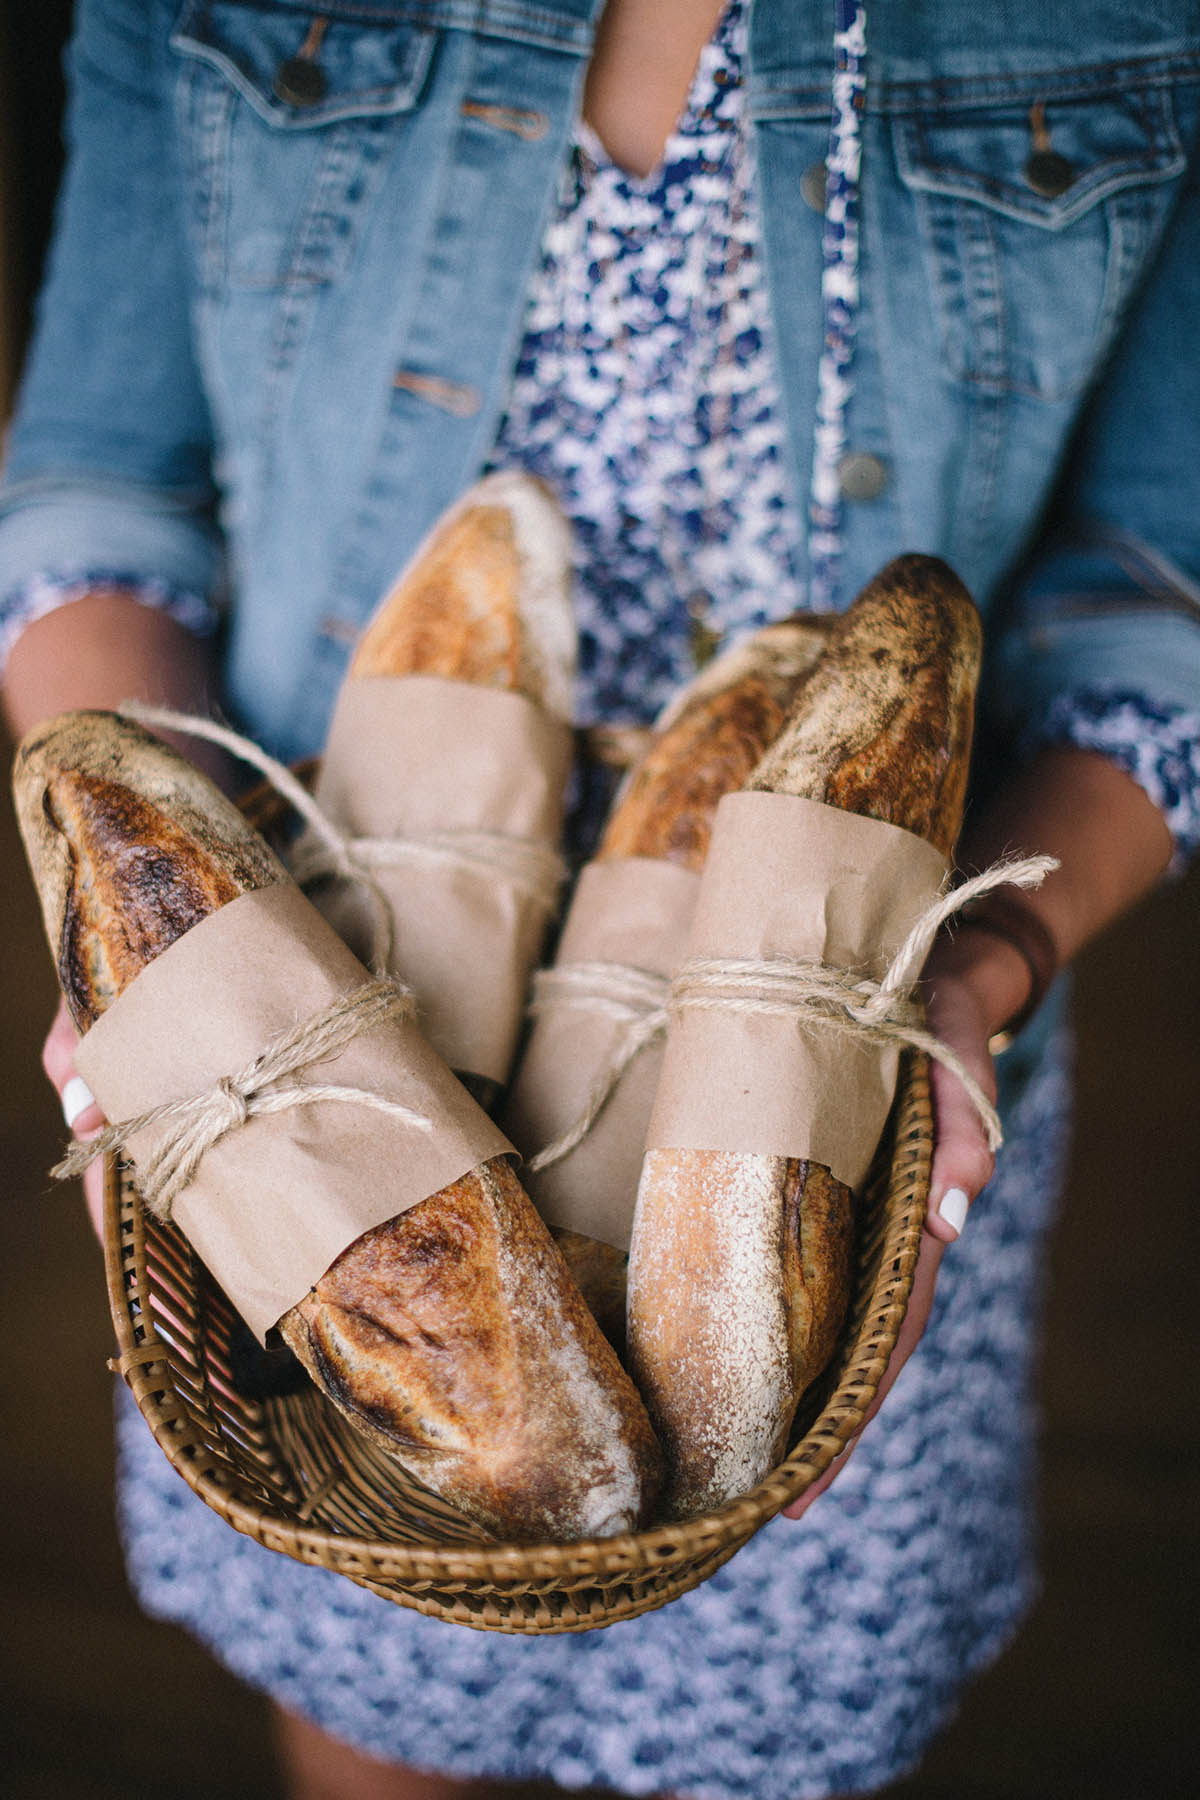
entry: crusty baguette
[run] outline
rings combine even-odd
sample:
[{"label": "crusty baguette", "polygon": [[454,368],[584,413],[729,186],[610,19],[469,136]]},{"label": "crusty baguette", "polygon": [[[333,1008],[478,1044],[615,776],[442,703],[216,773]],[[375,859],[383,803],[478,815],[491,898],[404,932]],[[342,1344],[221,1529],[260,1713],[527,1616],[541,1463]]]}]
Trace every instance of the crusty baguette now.
[{"label": "crusty baguette", "polygon": [[[595,855],[598,861],[624,857],[658,858],[696,872],[703,868],[719,798],[743,785],[781,728],[798,687],[826,645],[830,620],[802,615],[765,626],[717,657],[663,710],[646,753],[630,773],[616,797]],[[581,1233],[558,1228],[553,1232],[573,1277],[609,1339],[619,1348],[624,1346],[627,1252]]]},{"label": "crusty baguette", "polygon": [[[571,724],[577,642],[570,591],[571,547],[569,527],[551,492],[532,476],[506,469],[478,480],[438,521],[372,615],[351,656],[345,681],[421,675],[517,693],[563,723]],[[406,915],[404,901],[393,902],[395,973],[413,985],[423,1002],[430,977],[404,963],[404,945],[417,921]],[[355,897],[326,889],[315,894],[318,906],[354,945]],[[473,1069],[455,1071],[482,1106],[491,1111],[499,1099],[503,1084]],[[318,797],[340,825],[357,824],[338,815],[319,783]],[[435,1048],[443,1049],[435,1031],[430,1032]]]},{"label": "crusty baguette", "polygon": [[442,516],[370,620],[352,654],[347,678],[423,674],[517,692],[568,724],[572,720],[577,638],[568,592],[571,550],[568,525],[548,488],[519,471],[499,471],[478,481]]},{"label": "crusty baguette", "polygon": [[[535,1540],[609,1533],[634,1526],[654,1493],[658,1452],[638,1398],[572,1285],[557,1252],[506,1160],[497,1158],[349,1246],[299,1305],[281,1319],[280,1330],[315,1380],[351,1420],[429,1486],[503,1538]],[[14,783],[19,817],[63,989],[78,1028],[87,1029],[152,959],[208,914],[248,891],[290,879],[231,804],[181,757],[131,723],[104,713],[65,714],[31,734],[19,748]]]},{"label": "crusty baguette", "polygon": [[[640,1182],[629,1277],[629,1361],[667,1452],[670,1512],[683,1517],[718,1506],[759,1481],[782,1457],[799,1399],[833,1354],[851,1289],[854,1197],[825,1167],[793,1158],[661,1148],[647,1153]],[[961,823],[981,644],[978,616],[966,591],[942,562],[911,555],[891,563],[835,624],[825,654],[801,690],[792,716],[747,781],[746,788],[801,796],[887,822],[921,835],[949,856]]]},{"label": "crusty baguette", "polygon": [[764,626],[718,656],[673,699],[657,721],[652,742],[616,797],[596,853],[598,859],[632,856],[660,858],[697,872],[704,865],[719,799],[743,785],[781,729],[803,678],[807,677],[828,641],[832,621],[813,615],[799,615]]}]

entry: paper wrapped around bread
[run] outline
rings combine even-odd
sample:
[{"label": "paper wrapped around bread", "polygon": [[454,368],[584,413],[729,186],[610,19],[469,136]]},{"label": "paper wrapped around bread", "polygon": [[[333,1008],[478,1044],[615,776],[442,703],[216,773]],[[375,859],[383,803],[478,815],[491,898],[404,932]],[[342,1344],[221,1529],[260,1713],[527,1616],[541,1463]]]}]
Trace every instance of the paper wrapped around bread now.
[{"label": "paper wrapped around bread", "polygon": [[[808,615],[764,626],[719,656],[674,699],[658,720],[652,742],[617,794],[596,854],[582,875],[557,951],[560,968],[592,961],[622,965],[663,977],[674,971],[683,948],[718,800],[743,785],[782,726],[793,696],[827,641],[829,621]],[[623,1347],[629,1230],[662,1048],[650,1044],[637,1056],[580,1146],[525,1180],[531,1197],[548,1220],[573,1276],[610,1340]],[[517,1071],[503,1123],[518,1147],[529,1156],[570,1128],[621,1031],[619,1022],[566,1004],[537,1019]]]},{"label": "paper wrapped around bread", "polygon": [[[570,593],[570,530],[549,489],[523,473],[502,470],[477,482],[442,516],[376,610],[355,649],[340,693],[317,782],[316,799],[333,822],[353,837],[451,847],[493,834],[521,846],[557,851],[572,744],[570,726],[577,643]],[[541,952],[555,897],[552,854],[539,893],[508,877],[503,864],[441,860],[435,855],[385,864],[376,874],[391,914],[391,967],[418,995],[423,1027],[431,1043],[485,1106],[494,1104],[509,1074],[529,975]],[[314,902],[362,959],[369,960],[373,916],[369,898],[357,884],[335,879],[313,888]]]},{"label": "paper wrapped around bread", "polygon": [[[318,1385],[352,1422],[431,1488],[497,1535],[514,1540],[563,1540],[635,1528],[653,1497],[660,1459],[642,1405],[567,1275],[563,1262],[504,1156],[496,1156],[350,1242],[279,1321],[279,1329]],[[197,941],[234,903],[268,902],[281,883],[354,970],[359,967],[305,904],[274,857],[230,803],[182,758],[130,722],[102,713],[65,714],[31,733],[18,750],[14,783],[19,818],[64,994],[77,1027],[85,1033],[147,972]],[[290,1112],[305,1145],[321,1138],[320,1104]],[[469,1112],[488,1124],[446,1071],[441,1072]],[[254,1119],[239,1129],[248,1144],[261,1123]],[[218,1158],[240,1133],[236,1131],[209,1155]],[[247,1194],[252,1210],[270,1198]],[[184,1036],[187,1021],[169,1021]]]},{"label": "paper wrapped around bread", "polygon": [[[817,1161],[738,1150],[661,1146],[646,1153],[637,1201],[629,1273],[629,1360],[668,1456],[668,1509],[677,1517],[708,1510],[751,1488],[781,1459],[799,1399],[832,1355],[849,1300],[855,1201],[849,1187]],[[934,881],[959,832],[967,775],[980,647],[979,618],[965,590],[944,563],[911,555],[889,565],[835,624],[823,657],[799,693],[792,715],[745,785],[763,796],[797,796],[830,807],[889,824],[925,839],[913,860],[928,862]],[[830,1057],[835,1082],[845,1041],[831,1033],[819,1040],[814,1055]],[[743,1092],[742,1070],[729,1072],[728,1092]],[[694,1094],[696,1113],[712,1105],[712,1094]],[[763,864],[771,864],[775,845],[763,843]]]}]

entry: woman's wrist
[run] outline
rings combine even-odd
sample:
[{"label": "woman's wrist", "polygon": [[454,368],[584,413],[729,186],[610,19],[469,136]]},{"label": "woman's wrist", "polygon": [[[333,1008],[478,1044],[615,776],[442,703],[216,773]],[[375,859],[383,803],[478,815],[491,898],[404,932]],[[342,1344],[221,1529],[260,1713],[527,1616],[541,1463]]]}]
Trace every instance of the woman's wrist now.
[{"label": "woman's wrist", "polygon": [[924,979],[927,994],[935,993],[940,980],[952,980],[970,992],[989,1038],[1000,1032],[1028,1005],[1034,986],[1028,961],[1012,943],[985,930],[949,927],[936,943],[927,963]]}]

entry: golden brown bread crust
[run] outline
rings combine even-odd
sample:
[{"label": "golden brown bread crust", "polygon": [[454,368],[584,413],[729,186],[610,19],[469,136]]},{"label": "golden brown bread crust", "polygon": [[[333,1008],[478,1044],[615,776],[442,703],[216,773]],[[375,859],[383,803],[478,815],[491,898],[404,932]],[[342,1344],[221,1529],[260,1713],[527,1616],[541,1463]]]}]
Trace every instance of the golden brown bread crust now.
[{"label": "golden brown bread crust", "polygon": [[[463,1509],[508,1541],[544,1538],[547,1518],[566,1539],[632,1528],[627,1495],[634,1489],[654,1492],[660,1461],[646,1415],[590,1316],[545,1228],[506,1161],[497,1158],[404,1216],[402,1231],[386,1226],[363,1235],[280,1325],[286,1340],[333,1399],[385,1450],[405,1449],[404,1464],[439,1493],[467,1493]],[[554,1362],[557,1381],[584,1384],[595,1396],[569,1412],[548,1405],[547,1372]],[[611,1362],[607,1394],[594,1381],[601,1343]],[[393,1370],[399,1353],[406,1370],[402,1412],[398,1412]],[[597,1404],[608,1404],[608,1429],[598,1433],[590,1411]]]},{"label": "golden brown bread crust", "polygon": [[661,715],[650,747],[619,792],[599,846],[596,857],[643,856],[666,860],[698,872],[706,859],[717,804],[724,795],[742,787],[781,728],[800,684],[825,646],[831,625],[815,618],[795,618],[766,627],[721,656],[692,681]]},{"label": "golden brown bread crust", "polygon": [[[798,689],[827,643],[831,622],[805,615],[766,626],[721,655],[686,686],[660,717],[652,742],[619,791],[596,853],[597,860],[635,856],[665,860],[696,872],[704,867],[719,799],[743,785],[782,726]],[[627,1253],[583,1234],[559,1229],[554,1235],[572,1275],[611,1343],[624,1347]]]},{"label": "golden brown bread crust", "polygon": [[625,1341],[625,1319],[628,1253],[600,1240],[564,1228],[553,1227],[552,1234],[573,1281],[605,1336],[618,1354],[622,1354]]},{"label": "golden brown bread crust", "polygon": [[832,1354],[843,1317],[853,1265],[853,1221],[848,1191],[821,1167],[793,1158],[675,1148],[647,1151],[644,1161],[631,1275],[630,1351],[634,1372],[653,1419],[658,1419],[668,1458],[667,1509],[680,1516],[714,1508],[754,1485],[783,1455],[798,1399]]},{"label": "golden brown bread crust", "polygon": [[[491,1162],[350,1246],[280,1329],[340,1409],[474,1518],[502,1533],[569,1537],[633,1527],[657,1485],[658,1451],[639,1400],[573,1288],[540,1220],[505,1162]],[[289,878],[231,804],[176,754],[128,721],[93,712],[54,720],[20,746],[14,783],[18,809],[51,940],[82,1026],[94,1021],[146,964],[199,919],[243,892]],[[437,1459],[424,1444],[413,1449],[414,1419],[428,1439],[436,1435],[438,1394],[447,1402],[442,1432],[458,1449]],[[408,1313],[419,1325],[407,1338],[398,1327]],[[452,1314],[445,1332],[438,1331],[439,1305]],[[397,1284],[385,1300],[380,1280],[389,1274]]]},{"label": "golden brown bread crust", "polygon": [[[517,621],[506,601],[516,582],[518,565],[510,518],[501,508],[479,508],[458,521],[422,566],[420,582],[395,591],[358,641],[348,673],[351,679],[418,671],[432,675],[514,689],[520,686],[521,643]],[[462,572],[469,562],[470,581]]]},{"label": "golden brown bread crust", "polygon": [[[631,1276],[630,1348],[632,1367],[668,1455],[669,1510],[682,1516],[717,1506],[758,1480],[783,1456],[798,1401],[833,1353],[848,1301],[852,1274],[854,1196],[826,1167],[803,1160],[671,1149],[647,1154],[640,1191]],[[798,795],[894,824],[926,837],[949,857],[962,819],[981,644],[978,616],[966,590],[943,562],[911,555],[890,563],[834,624],[824,653],[798,693],[791,715],[745,784],[746,788]],[[737,1324],[729,1318],[733,1270],[739,1287]],[[725,1423],[733,1417],[745,1427],[741,1443]],[[697,1195],[691,1232],[683,1221]]]},{"label": "golden brown bread crust", "polygon": [[751,788],[806,797],[913,831],[949,857],[959,832],[967,780],[982,637],[978,614],[966,589],[945,563],[935,558],[910,555],[889,563],[835,623],[822,661],[805,687],[793,715],[746,785]]},{"label": "golden brown bread crust", "polygon": [[84,711],[54,718],[28,736],[18,748],[14,771],[14,798],[64,996],[78,1030],[87,1030],[137,973],[194,924],[240,894],[288,880],[285,870],[236,809],[197,771],[140,726],[105,713]]},{"label": "golden brown bread crust", "polygon": [[504,470],[477,483],[439,521],[370,620],[352,655],[346,679],[421,674],[517,692],[569,721],[575,661],[575,633],[566,591],[570,534],[550,491],[529,476]]},{"label": "golden brown bread crust", "polygon": [[[345,680],[423,675],[517,693],[565,722],[570,722],[576,658],[576,636],[569,588],[570,530],[550,490],[519,471],[501,471],[479,480],[440,518],[370,619],[351,657]],[[459,1078],[485,1110],[493,1111],[502,1097],[502,1083],[459,1068]],[[318,900],[336,927],[343,928],[335,902]],[[404,920],[396,919],[396,942],[404,942]],[[419,986],[416,970],[395,970]]]}]

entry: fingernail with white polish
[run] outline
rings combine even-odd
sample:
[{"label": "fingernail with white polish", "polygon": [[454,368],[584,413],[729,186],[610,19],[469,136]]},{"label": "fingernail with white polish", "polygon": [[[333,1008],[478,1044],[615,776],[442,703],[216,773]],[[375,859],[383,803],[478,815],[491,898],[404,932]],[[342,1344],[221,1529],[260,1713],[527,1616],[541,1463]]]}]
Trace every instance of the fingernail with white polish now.
[{"label": "fingernail with white polish", "polygon": [[61,1101],[63,1114],[68,1128],[73,1128],[76,1120],[84,1113],[87,1108],[95,1104],[94,1096],[88,1086],[80,1076],[76,1075],[69,1079],[62,1090]]},{"label": "fingernail with white polish", "polygon": [[954,1187],[947,1190],[940,1202],[937,1209],[939,1215],[957,1234],[961,1233],[966,1220],[969,1208],[969,1200],[965,1191],[960,1188]]}]

